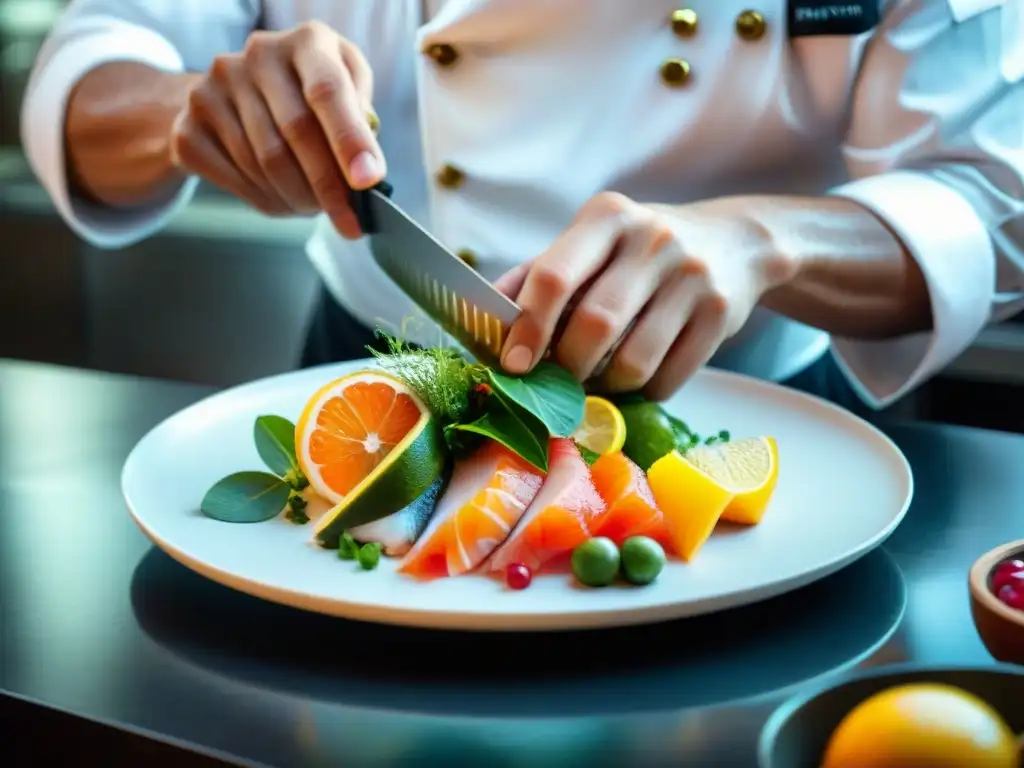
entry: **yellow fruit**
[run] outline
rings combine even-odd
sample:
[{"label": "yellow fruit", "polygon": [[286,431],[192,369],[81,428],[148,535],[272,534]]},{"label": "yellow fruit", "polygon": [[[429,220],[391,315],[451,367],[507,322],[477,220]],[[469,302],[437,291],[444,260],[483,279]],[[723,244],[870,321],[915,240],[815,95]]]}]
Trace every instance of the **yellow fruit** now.
[{"label": "yellow fruit", "polygon": [[860,704],[841,722],[828,744],[821,768],[1018,768],[1017,738],[997,712],[986,703],[973,695],[952,686],[935,684],[911,684],[890,689],[875,695]]},{"label": "yellow fruit", "polygon": [[586,396],[583,420],[573,436],[576,442],[600,456],[621,451],[626,438],[626,425],[622,414],[616,406],[604,398],[593,396]]},{"label": "yellow fruit", "polygon": [[664,517],[677,554],[685,561],[691,561],[710,536],[722,514],[734,497],[733,493],[686,459],[676,450],[655,461],[647,473],[648,481],[656,502]]},{"label": "yellow fruit", "polygon": [[759,523],[767,509],[777,483],[778,471],[778,453],[776,441],[770,437],[754,437],[736,441],[695,447],[686,453],[685,459],[733,493],[732,499],[722,514],[722,519],[731,522],[750,525]]}]

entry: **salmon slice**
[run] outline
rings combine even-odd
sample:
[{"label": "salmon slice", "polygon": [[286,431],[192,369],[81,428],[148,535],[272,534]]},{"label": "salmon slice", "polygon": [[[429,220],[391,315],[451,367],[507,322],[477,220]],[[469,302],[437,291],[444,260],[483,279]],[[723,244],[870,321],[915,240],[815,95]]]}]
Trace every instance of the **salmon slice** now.
[{"label": "salmon slice", "polygon": [[489,562],[490,571],[504,571],[510,564],[521,563],[535,573],[555,557],[570,551],[589,538],[592,521],[605,511],[605,503],[594,486],[590,470],[571,438],[555,438],[550,441],[548,474],[540,490],[512,533],[494,553]]},{"label": "salmon slice", "polygon": [[671,552],[671,538],[666,520],[657,506],[651,488],[643,471],[621,452],[601,456],[590,468],[595,487],[606,504],[606,511],[593,523],[593,535],[607,537],[621,545],[624,540],[632,536],[644,535],[654,539]]},{"label": "salmon slice", "polygon": [[471,456],[456,463],[450,481],[427,527],[403,560],[399,572],[426,579],[460,575],[475,569],[504,542],[535,498],[543,483],[543,473],[499,443],[489,440]]}]

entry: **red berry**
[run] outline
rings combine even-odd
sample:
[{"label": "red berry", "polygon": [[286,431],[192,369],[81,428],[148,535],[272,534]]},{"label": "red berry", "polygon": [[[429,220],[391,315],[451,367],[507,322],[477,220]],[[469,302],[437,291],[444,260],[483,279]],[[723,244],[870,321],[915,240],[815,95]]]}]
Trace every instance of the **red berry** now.
[{"label": "red berry", "polygon": [[998,599],[1005,605],[1014,609],[1024,611],[1024,584],[1019,588],[1009,584],[1002,587],[997,594]]},{"label": "red berry", "polygon": [[1015,559],[1000,563],[993,571],[991,577],[991,587],[992,591],[998,593],[1005,586],[1011,584],[1024,589],[1024,561]]},{"label": "red berry", "polygon": [[532,573],[528,567],[519,563],[509,564],[506,570],[506,582],[508,587],[515,590],[521,590],[526,588],[531,584],[532,578]]}]

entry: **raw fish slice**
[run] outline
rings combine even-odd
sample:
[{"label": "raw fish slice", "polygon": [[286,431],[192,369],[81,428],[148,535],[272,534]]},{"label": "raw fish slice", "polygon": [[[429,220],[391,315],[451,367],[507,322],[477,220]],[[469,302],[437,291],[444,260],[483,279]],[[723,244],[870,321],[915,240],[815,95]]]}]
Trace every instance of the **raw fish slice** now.
[{"label": "raw fish slice", "polygon": [[654,539],[671,551],[672,541],[666,521],[656,503],[651,489],[643,470],[623,454],[619,452],[600,457],[590,468],[595,487],[607,505],[606,511],[593,524],[593,535],[607,537],[621,545],[624,540],[632,536],[643,535]]},{"label": "raw fish slice", "polygon": [[434,578],[459,575],[472,570],[485,560],[508,536],[537,494],[543,482],[543,474],[519,456],[493,440],[488,440],[469,457],[456,463],[451,479],[428,526],[404,559],[398,571],[421,578]]},{"label": "raw fish slice", "polygon": [[489,562],[489,570],[502,571],[514,563],[521,563],[536,573],[548,562],[558,556],[569,552],[589,538],[591,523],[606,510],[606,505],[594,486],[589,468],[572,440],[567,438],[553,438],[550,443],[548,474],[539,492],[509,537],[494,553]]},{"label": "raw fish slice", "polygon": [[400,556],[407,553],[425,529],[434,512],[445,482],[445,477],[438,477],[424,493],[409,505],[397,512],[376,521],[352,528],[349,532],[357,542],[377,542],[382,545],[384,553],[390,556]]}]

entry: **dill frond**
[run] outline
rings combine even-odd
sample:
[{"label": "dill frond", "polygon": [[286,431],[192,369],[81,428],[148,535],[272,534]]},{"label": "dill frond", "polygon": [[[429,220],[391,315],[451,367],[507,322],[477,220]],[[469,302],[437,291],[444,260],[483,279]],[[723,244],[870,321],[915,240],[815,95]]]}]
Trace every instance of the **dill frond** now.
[{"label": "dill frond", "polygon": [[378,328],[375,334],[386,341],[387,351],[381,352],[372,348],[367,348],[385,370],[406,382],[424,401],[431,411],[446,424],[458,422],[466,416],[469,410],[473,377],[472,366],[460,355],[453,350],[440,347],[432,347],[423,349],[410,346],[407,342]]}]

